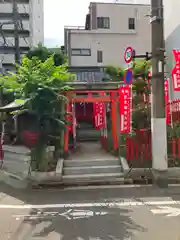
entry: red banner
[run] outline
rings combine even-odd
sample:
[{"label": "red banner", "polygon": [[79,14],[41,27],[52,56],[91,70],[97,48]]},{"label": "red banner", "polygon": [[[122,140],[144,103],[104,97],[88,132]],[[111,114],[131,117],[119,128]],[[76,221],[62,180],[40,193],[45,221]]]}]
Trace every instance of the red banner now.
[{"label": "red banner", "polygon": [[73,131],[73,116],[72,112],[73,108],[72,107],[72,103],[67,103],[69,104],[68,109],[69,113],[67,114],[69,114],[67,120],[70,122],[72,123],[69,125],[69,132],[72,133]]},{"label": "red banner", "polygon": [[94,103],[94,112],[95,124],[95,128],[99,130],[105,128],[105,104],[102,102],[96,102],[98,103]]},{"label": "red banner", "polygon": [[94,103],[94,111],[95,125],[96,129],[101,129],[105,127],[105,123],[104,119],[105,109],[104,103]]},{"label": "red banner", "polygon": [[174,58],[176,62],[174,68],[172,70],[172,75],[173,87],[174,91],[180,91],[180,50],[173,50],[172,53],[173,51]]},{"label": "red banner", "polygon": [[120,87],[119,91],[120,89],[120,132],[124,134],[129,133],[131,130],[131,87],[127,85],[128,86]]},{"label": "red banner", "polygon": [[169,97],[169,85],[168,80],[165,80],[164,83],[165,99],[165,108],[166,118],[166,122],[169,126],[171,123],[171,114],[170,110]]}]

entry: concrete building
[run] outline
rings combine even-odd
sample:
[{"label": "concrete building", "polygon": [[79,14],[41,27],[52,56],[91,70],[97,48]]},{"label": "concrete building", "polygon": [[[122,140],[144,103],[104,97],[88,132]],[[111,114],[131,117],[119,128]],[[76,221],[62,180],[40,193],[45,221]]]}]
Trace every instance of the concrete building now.
[{"label": "concrete building", "polygon": [[150,12],[150,5],[134,4],[110,3],[105,3],[91,2],[89,8],[89,12],[86,17],[85,27],[65,27],[64,32],[65,39],[64,40],[66,53],[68,54],[69,64],[70,67],[81,67],[85,68],[92,67],[101,68],[109,65],[124,66],[124,51],[127,46],[132,46],[135,50],[137,54],[144,54],[151,50],[151,28],[149,18],[147,16]]},{"label": "concrete building", "polygon": [[[44,43],[44,19],[43,0],[17,0],[18,9],[19,29],[19,41],[20,51],[22,55],[28,51],[30,46],[36,46],[40,42]],[[14,48],[15,41],[14,36],[14,24],[10,24],[13,20],[13,8],[12,1],[6,0],[2,0],[4,1],[0,1],[0,55],[0,61],[2,61],[3,68],[6,70],[10,70],[13,69],[13,64],[15,63]]]}]

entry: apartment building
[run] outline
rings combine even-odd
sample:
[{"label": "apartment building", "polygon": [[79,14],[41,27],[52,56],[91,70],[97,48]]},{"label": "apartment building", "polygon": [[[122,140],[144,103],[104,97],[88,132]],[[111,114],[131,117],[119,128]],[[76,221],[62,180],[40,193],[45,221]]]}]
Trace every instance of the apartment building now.
[{"label": "apartment building", "polygon": [[[18,12],[18,23],[19,43],[21,55],[25,55],[31,46],[36,46],[40,42],[44,43],[44,19],[43,0],[16,0],[17,4]],[[13,6],[12,1],[8,0],[0,1],[0,59],[1,65],[4,70],[11,70],[14,68],[15,58],[15,47],[14,49],[15,44],[14,31],[13,16],[14,18],[13,11]]]},{"label": "apartment building", "polygon": [[146,52],[151,50],[151,28],[149,18],[147,16],[150,12],[150,5],[135,4],[111,3],[105,3],[91,2],[89,6],[89,11],[86,16],[85,27],[65,27],[64,32],[64,41],[66,53],[68,54],[69,64],[70,67],[81,67],[86,68],[91,67],[102,68],[109,65],[124,66],[124,52],[127,46],[132,46],[135,50],[137,54],[145,54]]}]

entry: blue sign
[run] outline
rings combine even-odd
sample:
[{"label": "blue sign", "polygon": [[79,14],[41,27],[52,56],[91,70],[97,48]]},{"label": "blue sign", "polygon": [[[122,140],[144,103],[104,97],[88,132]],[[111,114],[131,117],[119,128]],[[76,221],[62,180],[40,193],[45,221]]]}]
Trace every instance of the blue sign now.
[{"label": "blue sign", "polygon": [[129,69],[125,72],[124,81],[127,85],[133,84],[132,83],[133,79],[133,73],[131,69]]}]

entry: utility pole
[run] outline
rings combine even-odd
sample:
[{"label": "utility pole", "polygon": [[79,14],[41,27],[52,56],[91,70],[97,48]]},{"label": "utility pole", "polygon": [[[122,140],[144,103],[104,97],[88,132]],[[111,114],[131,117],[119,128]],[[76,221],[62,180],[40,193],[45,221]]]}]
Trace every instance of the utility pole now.
[{"label": "utility pole", "polygon": [[19,38],[19,34],[18,29],[19,31],[18,19],[19,21],[18,16],[18,9],[16,0],[13,0],[13,17],[14,27],[14,31],[15,47],[14,45],[15,49],[15,62],[18,64],[20,64],[20,53]]},{"label": "utility pole", "polygon": [[151,118],[152,140],[152,159],[153,157],[152,164],[153,174],[155,183],[160,187],[165,188],[163,187],[168,187],[168,171],[167,148],[167,133],[166,124],[165,107],[164,84],[164,54],[165,52],[164,33],[163,0],[151,0],[151,16],[152,50],[152,77],[151,81],[152,85],[152,95]]}]

